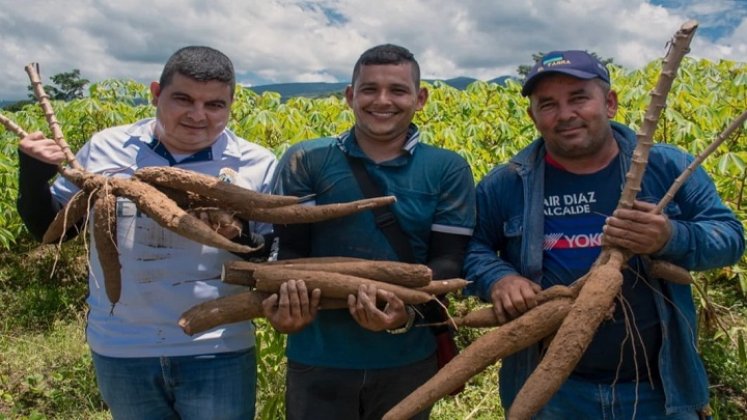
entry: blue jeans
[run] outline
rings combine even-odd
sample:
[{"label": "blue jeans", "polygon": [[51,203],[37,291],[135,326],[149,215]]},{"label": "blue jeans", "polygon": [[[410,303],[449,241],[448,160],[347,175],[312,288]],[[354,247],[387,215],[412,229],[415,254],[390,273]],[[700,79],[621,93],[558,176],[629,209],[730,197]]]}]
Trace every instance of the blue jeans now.
[{"label": "blue jeans", "polygon": [[[310,366],[288,360],[286,383],[286,420],[293,420],[357,420],[379,420],[391,408],[434,375],[438,369],[435,355],[422,361],[401,367],[384,369],[341,369]],[[427,420],[431,409],[429,407],[422,412],[411,418],[417,420]]]},{"label": "blue jeans", "polygon": [[635,382],[621,382],[612,386],[608,384],[598,383],[569,378],[541,411],[534,418],[538,420],[569,419],[579,420],[592,419],[596,420],[616,419],[627,420],[634,419],[699,420],[699,415],[696,411],[666,415],[665,408],[665,398],[661,385],[656,383],[652,388],[648,381],[638,382],[637,391]]},{"label": "blue jeans", "polygon": [[212,419],[253,419],[255,412],[256,384],[256,367],[255,350],[252,348],[244,351],[192,356],[136,358],[111,358],[92,352],[93,362],[99,389],[115,420]]}]

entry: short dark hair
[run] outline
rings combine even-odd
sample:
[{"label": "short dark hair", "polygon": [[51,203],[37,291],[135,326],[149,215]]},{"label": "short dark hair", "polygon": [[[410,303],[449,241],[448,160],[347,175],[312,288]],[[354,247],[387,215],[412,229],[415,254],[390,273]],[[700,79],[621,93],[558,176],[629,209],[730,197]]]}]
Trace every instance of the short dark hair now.
[{"label": "short dark hair", "polygon": [[354,84],[360,72],[361,66],[368,65],[385,65],[390,64],[394,65],[408,63],[412,64],[412,75],[417,88],[420,84],[420,68],[412,53],[407,48],[392,44],[383,44],[371,48],[365,51],[359,58],[354,66],[351,84]]},{"label": "short dark hair", "polygon": [[180,49],[173,53],[166,63],[162,72],[159,82],[162,89],[172,82],[174,74],[178,73],[198,81],[218,81],[230,85],[232,93],[235,87],[235,74],[232,62],[226,55],[215,49],[204,46],[188,46]]}]

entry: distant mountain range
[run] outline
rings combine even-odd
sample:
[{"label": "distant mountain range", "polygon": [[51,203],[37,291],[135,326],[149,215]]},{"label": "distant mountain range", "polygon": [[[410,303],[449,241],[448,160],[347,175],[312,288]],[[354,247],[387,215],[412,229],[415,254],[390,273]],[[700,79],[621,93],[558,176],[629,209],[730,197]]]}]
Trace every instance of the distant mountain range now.
[{"label": "distant mountain range", "polygon": [[[264,92],[276,92],[280,93],[283,100],[293,97],[299,96],[306,97],[321,97],[343,92],[349,82],[336,82],[332,83],[314,82],[309,82],[305,83],[284,83],[255,86],[248,87],[260,94]],[[464,89],[470,84],[478,80],[473,78],[465,77],[458,77],[440,81],[446,84],[460,90]],[[503,76],[486,81],[489,83],[505,84],[506,80],[514,78],[511,76]],[[431,83],[437,81],[432,79],[424,79],[424,81]]]},{"label": "distant mountain range", "polygon": [[[305,97],[322,97],[334,94],[342,94],[348,82],[325,83],[321,82],[309,82],[305,83],[283,83],[254,86],[248,87],[260,94],[267,91],[278,92],[281,96],[282,100],[287,100],[288,98],[300,96]],[[465,89],[468,85],[478,80],[477,79],[466,77],[457,77],[440,81],[457,89],[461,90]],[[513,76],[502,76],[486,81],[489,83],[505,84],[506,80],[514,78]],[[21,100],[0,100],[0,109],[16,103]],[[431,79],[423,79],[431,84],[437,80]]]}]

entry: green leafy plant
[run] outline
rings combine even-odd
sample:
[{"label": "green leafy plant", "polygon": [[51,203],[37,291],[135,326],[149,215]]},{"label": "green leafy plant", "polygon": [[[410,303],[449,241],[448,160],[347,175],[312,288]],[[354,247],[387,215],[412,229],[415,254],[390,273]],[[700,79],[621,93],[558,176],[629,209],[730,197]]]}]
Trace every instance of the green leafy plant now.
[{"label": "green leafy plant", "polygon": [[[77,240],[60,247],[37,247],[28,236],[15,210],[17,183],[16,137],[0,127],[0,305],[3,309],[0,325],[0,418],[107,418],[98,395],[83,338],[86,286],[85,240]],[[472,83],[466,90],[458,90],[439,82],[423,84],[430,92],[428,103],[415,119],[422,131],[421,140],[459,152],[470,164],[477,181],[496,165],[506,161],[538,135],[526,112],[528,101],[520,95],[520,84],[510,80],[503,86],[482,82]],[[712,382],[712,403],[716,419],[746,418],[747,338],[747,256],[734,266],[697,274],[697,281],[704,294],[696,297],[702,322],[699,345]],[[697,155],[727,124],[747,107],[747,64],[728,61],[712,62],[686,57],[680,67],[654,140],[675,145]],[[353,115],[340,95],[323,98],[292,98],[284,102],[276,92],[259,93],[238,86],[229,127],[241,137],[262,144],[280,156],[290,145],[312,137],[337,135],[355,124]],[[110,126],[130,123],[154,115],[147,86],[127,80],[110,80],[90,85],[87,97],[53,103],[67,140],[76,151],[93,133]],[[285,366],[284,351],[285,338],[262,321],[257,322],[258,367],[258,419],[274,419],[282,416]],[[711,176],[721,196],[743,222],[747,219],[745,196],[747,137],[744,127],[702,165]],[[497,391],[497,369],[495,365],[469,383],[462,394],[439,401],[433,409],[432,419],[492,419],[502,416]],[[657,60],[634,72],[611,64],[612,85],[620,93],[617,120],[638,129],[652,89],[662,65]],[[29,131],[48,131],[41,110],[33,103],[4,114]],[[464,347],[482,333],[478,330],[461,329],[457,341]],[[469,308],[478,302],[454,299],[454,309]],[[48,348],[43,357],[37,348]],[[65,360],[58,364],[52,356]]]}]

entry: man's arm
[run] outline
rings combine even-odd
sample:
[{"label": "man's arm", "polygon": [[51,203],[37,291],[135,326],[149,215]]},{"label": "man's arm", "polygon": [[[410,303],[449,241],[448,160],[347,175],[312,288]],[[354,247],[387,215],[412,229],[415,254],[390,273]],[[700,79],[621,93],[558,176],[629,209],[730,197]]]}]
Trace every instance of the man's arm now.
[{"label": "man's arm", "polygon": [[[640,254],[650,254],[653,258],[667,260],[688,270],[696,271],[731,265],[739,261],[745,251],[744,232],[742,224],[720,198],[713,182],[704,170],[699,167],[676,194],[672,203],[666,210],[667,215],[640,214],[649,211],[654,205],[638,202],[632,210],[619,210],[608,220],[605,232],[606,241]],[[681,173],[694,158],[679,151],[664,155],[665,163],[653,161],[650,169],[662,171],[664,166],[671,173]]]},{"label": "man's arm", "polygon": [[672,231],[671,239],[662,248],[651,257],[668,260],[689,270],[697,271],[726,266],[737,263],[744,254],[745,248],[744,228],[733,212],[723,203],[712,181],[702,168],[698,168],[675,198],[675,202],[681,211],[681,215],[672,215],[670,219]]},{"label": "man's arm", "polygon": [[56,175],[56,166],[39,161],[19,151],[19,172],[18,187],[17,208],[22,220],[27,228],[37,240],[41,241],[42,237],[55,216],[57,209],[50,190],[49,181]]},{"label": "man's arm", "polygon": [[518,269],[499,255],[504,255],[508,240],[504,232],[506,220],[502,213],[499,201],[503,195],[503,191],[495,188],[499,185],[496,177],[483,179],[477,186],[476,193],[477,220],[474,232],[468,244],[463,267],[465,278],[472,282],[464,291],[469,295],[475,295],[486,301],[492,301],[491,297],[494,283],[507,276],[520,276]]},{"label": "man's arm", "polygon": [[[466,289],[466,294],[474,294],[486,301],[491,302],[498,321],[502,324],[520,315],[536,306],[536,294],[541,291],[540,285],[520,275],[512,265],[497,256],[497,245],[490,245],[491,242],[485,242],[494,235],[478,237],[478,230],[469,242],[467,255],[465,259],[465,277],[474,282]],[[478,218],[478,228],[480,223]]]},{"label": "man's arm", "polygon": [[465,290],[465,294],[476,295],[482,299],[492,303],[495,314],[501,324],[522,314],[536,305],[536,294],[542,289],[538,284],[521,275],[516,267],[498,254],[505,255],[508,241],[505,231],[505,220],[499,200],[509,195],[501,189],[498,176],[494,173],[492,179],[485,178],[478,186],[476,194],[477,212],[477,224],[473,235],[468,244],[464,267],[465,277],[472,282]]}]

